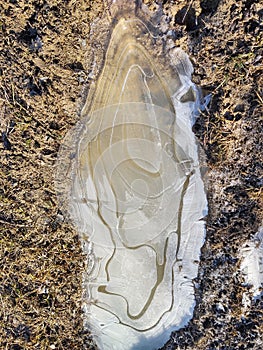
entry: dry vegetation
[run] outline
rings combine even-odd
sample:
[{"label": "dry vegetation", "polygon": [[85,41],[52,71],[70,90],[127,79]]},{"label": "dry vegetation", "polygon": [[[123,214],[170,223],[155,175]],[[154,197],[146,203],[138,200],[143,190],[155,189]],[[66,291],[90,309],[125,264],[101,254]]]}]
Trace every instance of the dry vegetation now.
[{"label": "dry vegetation", "polygon": [[[57,204],[53,183],[54,167],[59,146],[65,134],[77,122],[82,90],[88,83],[89,69],[85,55],[88,51],[90,23],[103,13],[103,1],[11,0],[0,4],[1,14],[0,120],[2,133],[0,173],[0,255],[0,348],[9,350],[34,349],[77,349],[88,348],[88,335],[82,330],[81,305],[81,273],[83,269],[83,260],[76,232],[64,221]],[[239,270],[239,247],[257,230],[262,218],[261,186],[262,120],[262,25],[263,10],[258,1],[250,0],[236,1],[214,0],[164,1],[164,11],[170,19],[169,27],[175,31],[175,43],[185,49],[194,61],[195,71],[194,80],[212,95],[212,101],[195,126],[195,131],[207,156],[210,215],[207,224],[207,239],[203,249],[197,296],[198,302],[194,317],[187,328],[174,333],[165,349],[262,349],[262,301],[257,301],[245,310],[242,304],[242,294],[250,289],[244,285]],[[144,1],[152,8],[158,6],[152,1]]]}]

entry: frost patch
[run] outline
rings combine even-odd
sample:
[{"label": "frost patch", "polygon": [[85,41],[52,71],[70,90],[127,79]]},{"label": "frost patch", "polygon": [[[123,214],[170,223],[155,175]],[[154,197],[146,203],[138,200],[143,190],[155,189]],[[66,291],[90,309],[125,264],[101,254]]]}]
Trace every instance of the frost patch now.
[{"label": "frost patch", "polygon": [[247,285],[251,286],[251,290],[253,294],[253,298],[256,299],[260,298],[262,296],[263,282],[263,226],[261,226],[256,234],[252,238],[252,239],[246,242],[241,249],[242,260],[240,268],[244,276]]}]

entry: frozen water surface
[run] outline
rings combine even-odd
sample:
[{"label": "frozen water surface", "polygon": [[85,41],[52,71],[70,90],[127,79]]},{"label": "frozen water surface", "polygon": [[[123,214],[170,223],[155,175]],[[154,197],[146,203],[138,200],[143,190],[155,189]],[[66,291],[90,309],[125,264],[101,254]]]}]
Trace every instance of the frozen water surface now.
[{"label": "frozen water surface", "polygon": [[[57,189],[65,210],[78,230],[84,252],[87,257],[87,269],[83,278],[83,304],[85,327],[89,329],[99,349],[120,350],[136,349],[155,350],[169,340],[171,332],[185,325],[192,316],[195,303],[193,280],[197,275],[200,252],[205,236],[204,219],[207,206],[206,197],[200,173],[197,146],[191,127],[199,105],[198,92],[191,80],[192,66],[187,55],[179,49],[174,49],[164,54],[160,49],[157,33],[150,24],[131,10],[116,15],[101,74],[90,90],[80,121],[68,134],[63,143],[58,158]],[[119,12],[122,7],[119,1]]]}]

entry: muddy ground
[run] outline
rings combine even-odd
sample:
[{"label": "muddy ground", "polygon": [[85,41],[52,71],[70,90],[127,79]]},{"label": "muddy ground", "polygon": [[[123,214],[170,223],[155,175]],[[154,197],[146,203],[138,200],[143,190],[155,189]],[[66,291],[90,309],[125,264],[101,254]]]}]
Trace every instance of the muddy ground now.
[{"label": "muddy ground", "polygon": [[[0,224],[1,252],[0,275],[0,348],[9,350],[34,349],[91,349],[89,335],[82,330],[81,297],[81,275],[83,268],[83,259],[76,231],[64,220],[58,207],[53,182],[54,167],[59,146],[66,133],[78,120],[83,90],[88,86],[90,68],[87,64],[90,24],[98,17],[102,17],[106,2],[81,0],[63,1],[36,0],[24,1],[9,0],[0,4],[1,13],[0,56],[0,104],[2,141],[0,145],[0,193],[1,203]],[[174,333],[164,349],[262,349],[262,299],[245,307],[241,297],[250,293],[250,287],[246,285],[239,271],[240,260],[239,249],[245,241],[255,233],[262,221],[261,174],[262,132],[262,24],[263,11],[259,1],[249,0],[238,1],[230,0],[163,1],[164,12],[170,19],[169,28],[175,31],[174,43],[189,52],[195,67],[194,81],[212,95],[211,103],[195,125],[194,129],[207,157],[209,211],[206,242],[203,248],[198,282],[197,303],[193,319],[186,328]],[[152,1],[144,1],[153,9],[158,6]]]}]

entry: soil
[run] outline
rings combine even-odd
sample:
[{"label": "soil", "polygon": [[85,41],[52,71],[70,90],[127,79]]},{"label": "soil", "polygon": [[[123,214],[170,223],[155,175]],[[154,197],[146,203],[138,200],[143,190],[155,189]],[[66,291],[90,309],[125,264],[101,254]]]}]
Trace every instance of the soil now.
[{"label": "soil", "polygon": [[[0,147],[0,196],[1,200],[0,215],[1,254],[0,267],[0,348],[9,350],[34,349],[93,349],[92,341],[82,326],[81,299],[81,281],[84,261],[77,234],[71,226],[65,222],[58,206],[53,181],[53,176],[57,153],[64,136],[78,120],[83,92],[88,86],[90,69],[87,58],[91,22],[105,13],[106,1],[73,0],[69,1],[53,0],[1,1],[0,70],[0,124],[2,136]],[[213,97],[195,125],[194,130],[206,155],[209,210],[206,241],[203,248],[196,292],[197,304],[193,318],[187,327],[172,334],[170,340],[163,349],[259,349],[263,348],[262,331],[263,300],[257,300],[244,307],[244,295],[250,296],[250,289],[239,270],[241,246],[257,231],[262,221],[262,162],[262,68],[262,6],[256,0],[195,0],[163,1],[163,10],[169,20],[169,29],[173,30],[175,44],[189,53],[195,68],[193,80]],[[157,1],[145,1],[151,9],[158,8]]]}]

